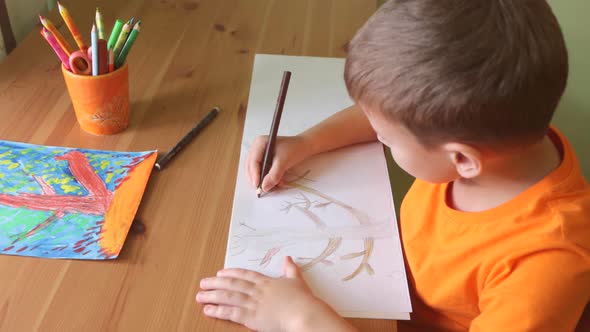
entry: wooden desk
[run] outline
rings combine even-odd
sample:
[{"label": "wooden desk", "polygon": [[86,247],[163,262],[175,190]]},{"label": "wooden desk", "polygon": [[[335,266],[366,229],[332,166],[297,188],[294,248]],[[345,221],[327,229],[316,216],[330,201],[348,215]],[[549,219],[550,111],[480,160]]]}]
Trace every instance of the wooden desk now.
[{"label": "wooden desk", "polygon": [[[154,172],[137,215],[145,226],[145,231],[130,233],[119,259],[111,261],[82,261],[41,259],[0,255],[0,331],[230,331],[245,330],[233,324],[204,317],[194,299],[200,278],[213,274],[223,266],[241,138],[254,54],[259,53],[344,57],[346,42],[375,9],[375,0],[201,0],[139,0],[119,1],[100,1],[109,33],[115,17],[127,19],[134,15],[144,21],[141,34],[130,56],[131,107],[132,115],[130,127],[123,134],[107,137],[97,137],[84,133],[77,125],[56,57],[36,30],[0,65],[0,139],[31,143],[95,149],[131,150],[158,149],[165,152],[215,104],[222,108],[220,115],[164,172]],[[88,41],[95,1],[64,1]],[[350,320],[363,331],[391,331],[395,329],[394,321]],[[54,11],[50,16],[65,35],[67,30]]]}]

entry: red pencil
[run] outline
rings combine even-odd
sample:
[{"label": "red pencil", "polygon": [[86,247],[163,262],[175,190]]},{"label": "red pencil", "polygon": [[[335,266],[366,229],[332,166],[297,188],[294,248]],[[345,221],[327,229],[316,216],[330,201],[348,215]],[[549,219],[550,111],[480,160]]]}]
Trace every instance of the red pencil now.
[{"label": "red pencil", "polygon": [[113,72],[114,70],[115,63],[114,58],[114,53],[112,49],[110,50],[109,51],[109,55],[108,62],[109,72]]},{"label": "red pencil", "polygon": [[102,39],[99,39],[98,42],[99,65],[99,73],[100,75],[105,74],[109,72],[108,63],[108,57],[107,44],[106,40]]}]

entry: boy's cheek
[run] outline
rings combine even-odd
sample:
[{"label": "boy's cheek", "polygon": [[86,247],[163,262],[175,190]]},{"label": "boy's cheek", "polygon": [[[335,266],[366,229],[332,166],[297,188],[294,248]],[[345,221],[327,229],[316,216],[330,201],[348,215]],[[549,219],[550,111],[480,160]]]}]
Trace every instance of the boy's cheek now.
[{"label": "boy's cheek", "polygon": [[414,176],[415,170],[412,164],[413,164],[405,154],[395,150],[390,147],[392,158],[397,165],[403,170],[413,176]]},{"label": "boy's cheek", "polygon": [[445,183],[453,181],[458,177],[455,170],[442,160],[435,160],[436,158],[431,159],[426,156],[421,157],[411,154],[405,154],[398,151],[391,150],[392,158],[401,169],[412,176],[421,180],[433,183]]}]

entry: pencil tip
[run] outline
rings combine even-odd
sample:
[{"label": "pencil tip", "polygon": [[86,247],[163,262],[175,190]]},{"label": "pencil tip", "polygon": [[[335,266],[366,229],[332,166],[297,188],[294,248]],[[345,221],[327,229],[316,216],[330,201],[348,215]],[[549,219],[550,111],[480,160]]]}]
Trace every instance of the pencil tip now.
[{"label": "pencil tip", "polygon": [[44,17],[40,14],[38,14],[40,20],[43,21],[44,19]]}]

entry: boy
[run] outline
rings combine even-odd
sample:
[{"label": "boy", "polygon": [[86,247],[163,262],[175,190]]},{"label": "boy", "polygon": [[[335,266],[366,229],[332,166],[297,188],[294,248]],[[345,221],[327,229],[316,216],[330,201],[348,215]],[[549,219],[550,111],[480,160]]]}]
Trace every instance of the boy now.
[{"label": "boy", "polygon": [[[400,167],[417,178],[401,205],[400,227],[414,307],[411,322],[421,330],[470,331],[573,331],[590,297],[590,187],[582,176],[574,153],[564,136],[549,124],[566,84],[568,68],[567,53],[559,26],[548,4],[543,0],[393,0],[382,6],[357,33],[351,42],[345,68],[345,81],[350,95],[356,104],[297,136],[280,138],[271,171],[261,184],[266,192],[277,185],[286,170],[309,156],[344,146],[378,139],[390,148],[393,157]],[[261,331],[355,331],[330,308],[312,295],[292,260],[288,256],[284,263],[284,278],[273,279],[248,270],[230,269],[219,271],[216,277],[203,279],[197,301],[205,304],[204,313],[208,316],[231,320]],[[261,137],[253,145],[246,162],[248,177],[254,187],[258,184],[261,158],[266,138]]]}]

